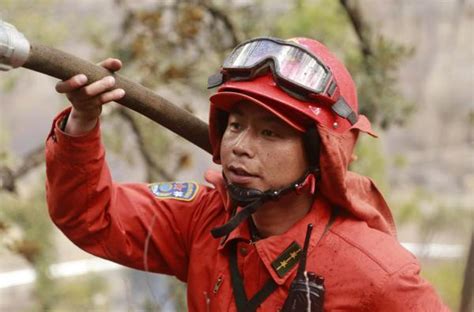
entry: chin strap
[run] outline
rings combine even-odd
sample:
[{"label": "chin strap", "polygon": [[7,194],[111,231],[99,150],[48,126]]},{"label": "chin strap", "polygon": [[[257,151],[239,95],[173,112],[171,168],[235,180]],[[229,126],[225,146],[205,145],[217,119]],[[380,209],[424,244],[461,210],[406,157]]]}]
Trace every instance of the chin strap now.
[{"label": "chin strap", "polygon": [[[221,226],[216,227],[211,230],[211,233],[214,238],[219,238],[227,235],[252,214],[262,205],[266,202],[272,200],[277,200],[282,196],[292,191],[299,193],[307,186],[309,186],[311,194],[314,194],[316,182],[315,174],[316,170],[308,170],[302,177],[288,186],[277,190],[271,189],[263,192],[259,190],[255,189],[241,187],[234,184],[227,184],[227,189],[232,200],[236,205],[244,207],[239,212],[232,216],[228,222]],[[223,180],[226,180],[225,175]]]}]

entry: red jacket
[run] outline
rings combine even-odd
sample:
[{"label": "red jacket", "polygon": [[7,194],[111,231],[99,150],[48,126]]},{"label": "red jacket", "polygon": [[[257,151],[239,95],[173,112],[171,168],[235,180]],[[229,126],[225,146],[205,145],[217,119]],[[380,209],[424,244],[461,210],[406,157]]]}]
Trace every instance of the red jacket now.
[{"label": "red jacket", "polygon": [[229,200],[219,173],[208,172],[205,177],[214,187],[199,185],[193,182],[150,184],[118,184],[112,181],[104,156],[104,149],[100,142],[99,124],[92,132],[80,137],[68,137],[55,126],[61,114],[56,120],[47,142],[47,200],[52,221],[76,244],[91,254],[137,269],[172,275],[187,283],[188,307],[190,311],[236,311],[231,284],[228,255],[230,242],[237,241],[238,266],[243,277],[246,293],[250,297],[260,289],[270,277],[280,286],[261,305],[257,311],[278,311],[287,297],[288,289],[296,274],[297,264],[287,271],[280,269],[287,264],[281,262],[284,250],[294,242],[303,247],[307,223],[315,224],[309,249],[307,270],[324,277],[326,291],[324,311],[447,311],[432,287],[419,276],[419,266],[415,257],[403,248],[392,235],[370,227],[366,223],[345,212],[338,215],[326,235],[320,240],[332,210],[323,196],[319,196],[308,214],[284,234],[251,242],[247,223],[242,223],[224,243],[209,235],[212,228],[224,224],[229,217]]}]

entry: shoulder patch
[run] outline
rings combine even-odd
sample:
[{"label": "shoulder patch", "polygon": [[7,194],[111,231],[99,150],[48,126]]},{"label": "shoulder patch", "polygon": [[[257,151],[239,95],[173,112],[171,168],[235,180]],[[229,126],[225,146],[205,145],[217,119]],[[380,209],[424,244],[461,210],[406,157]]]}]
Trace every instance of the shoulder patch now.
[{"label": "shoulder patch", "polygon": [[184,201],[192,201],[195,197],[199,188],[198,184],[194,182],[159,182],[155,183],[149,184],[149,188],[152,193],[158,198],[163,199],[174,199]]}]

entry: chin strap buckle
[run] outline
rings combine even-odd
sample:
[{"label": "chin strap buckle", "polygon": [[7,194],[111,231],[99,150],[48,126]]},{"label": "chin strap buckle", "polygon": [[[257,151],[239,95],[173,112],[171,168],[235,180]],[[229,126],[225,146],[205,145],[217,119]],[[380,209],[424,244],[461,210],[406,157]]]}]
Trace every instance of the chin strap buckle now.
[{"label": "chin strap buckle", "polygon": [[295,191],[299,194],[303,193],[303,190],[307,189],[305,188],[309,188],[309,190],[310,194],[314,195],[316,188],[316,179],[314,174],[310,173],[311,174],[308,174],[303,182],[303,183],[298,184],[297,182],[294,186],[295,187]]},{"label": "chin strap buckle", "polygon": [[295,182],[286,187],[276,190],[271,189],[264,192],[256,189],[246,188],[231,184],[227,184],[227,187],[230,197],[235,204],[244,207],[229,219],[224,225],[216,227],[211,230],[211,234],[215,238],[226,236],[258,209],[261,205],[270,200],[277,200],[282,196],[292,191],[301,192],[308,185],[310,186],[311,194],[314,194],[316,179],[314,175],[315,170],[309,170],[305,175]]}]

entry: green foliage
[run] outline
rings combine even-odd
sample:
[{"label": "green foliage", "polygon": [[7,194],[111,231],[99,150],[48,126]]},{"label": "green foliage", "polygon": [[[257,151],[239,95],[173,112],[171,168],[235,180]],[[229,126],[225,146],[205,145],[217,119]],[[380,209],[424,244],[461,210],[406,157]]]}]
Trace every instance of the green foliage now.
[{"label": "green foliage", "polygon": [[224,38],[223,22],[219,20],[207,10],[205,5],[198,2],[196,3],[177,2],[174,6],[158,3],[152,6],[130,8],[123,6],[124,19],[119,33],[119,37],[115,40],[103,39],[109,41],[100,43],[109,47],[107,52],[122,59],[127,66],[123,71],[145,86],[154,89],[159,85],[180,83],[187,84],[187,88],[195,86],[196,81],[199,81],[199,92],[203,93],[205,90],[200,83],[205,81],[209,72],[203,73],[201,64],[203,56],[210,59],[215,52],[229,47],[228,39]]},{"label": "green foliage", "polygon": [[437,262],[424,262],[421,275],[432,283],[443,300],[451,309],[453,311],[458,311],[460,300],[460,295],[463,283],[463,275],[465,264],[462,258],[456,260]]},{"label": "green foliage", "polygon": [[170,147],[170,143],[168,138],[164,131],[164,129],[160,127],[157,127],[156,123],[142,116],[136,115],[133,116],[140,121],[139,124],[140,130],[143,135],[144,140],[146,143],[145,149],[146,148],[154,155],[155,155],[162,159],[163,156],[169,151]]},{"label": "green foliage", "polygon": [[65,279],[57,282],[57,290],[55,294],[56,301],[54,308],[51,312],[63,312],[71,311],[72,308],[77,311],[109,311],[111,303],[107,300],[108,294],[107,295],[108,287],[106,280],[102,277],[92,273],[90,274],[74,278]]},{"label": "green foliage", "polygon": [[[394,194],[390,196],[390,200],[395,219],[399,225],[417,224],[417,227],[420,239],[425,242],[429,242],[435,234],[438,235],[444,231],[459,235],[459,237],[468,237],[472,226],[471,221],[472,208],[461,202],[453,200],[442,200],[439,196],[420,187],[405,192],[403,197],[399,194]],[[451,226],[456,223],[455,227]]]},{"label": "green foliage", "polygon": [[380,140],[375,139],[368,135],[360,134],[355,150],[355,156],[358,158],[350,164],[350,169],[373,179],[375,183],[384,193],[388,192],[388,185],[386,167],[387,167],[386,158],[383,152]]},{"label": "green foliage", "polygon": [[51,279],[49,269],[54,257],[54,249],[52,226],[46,211],[43,188],[37,190],[27,198],[21,199],[6,193],[0,193],[0,200],[1,206],[0,213],[0,223],[8,224],[6,233],[8,237],[8,229],[19,229],[20,237],[6,238],[6,248],[28,261],[36,273],[35,287],[32,294],[35,299],[35,310],[50,311],[68,311],[71,306],[80,307],[75,303],[83,302],[89,306],[89,302],[95,295],[99,294],[98,290],[104,288],[102,279],[97,277],[92,280],[87,277],[82,278],[84,282],[63,282],[57,283]]},{"label": "green foliage", "polygon": [[3,166],[10,165],[12,162],[12,158],[9,152],[10,135],[10,131],[4,127],[3,121],[1,125],[0,123],[0,162],[1,166]]},{"label": "green foliage", "polygon": [[120,154],[130,165],[131,161],[131,157],[130,153],[133,152],[125,147],[125,137],[127,128],[115,125],[112,126],[113,130],[111,131],[103,131],[102,135],[102,139],[106,148],[109,153]]},{"label": "green foliage", "polygon": [[50,266],[56,257],[53,236],[53,226],[49,218],[46,206],[44,189],[42,185],[29,188],[32,193],[24,197],[5,192],[0,192],[0,250],[13,253],[26,260],[32,267],[36,274],[35,286],[32,293],[35,311],[70,311],[70,307],[91,307],[95,310],[101,308],[101,302],[96,300],[101,294],[105,297],[106,286],[102,277],[92,275],[88,275],[74,279],[59,281],[51,279]]},{"label": "green foliage", "polygon": [[57,4],[61,2],[60,0],[42,0],[38,1],[18,0],[2,0],[0,18],[4,19],[7,22],[12,24],[27,37],[46,44],[57,44],[65,39],[68,33],[68,31],[64,24],[68,17],[68,14],[60,14],[61,18],[50,19],[46,19],[45,16],[52,15]]},{"label": "green foliage", "polygon": [[399,66],[414,53],[413,48],[398,44],[379,34],[371,35],[374,31],[366,28],[372,53],[368,56],[363,54],[360,48],[361,44],[358,40],[346,13],[338,1],[330,0],[321,0],[317,1],[297,1],[293,8],[276,21],[275,35],[283,38],[294,37],[305,37],[314,38],[324,43],[343,60],[351,73],[358,89],[360,112],[369,117],[373,124],[385,129],[394,124],[402,124],[407,120],[414,110],[414,104],[403,97],[399,92],[397,83]]},{"label": "green foliage", "polygon": [[[265,8],[266,0],[256,0],[252,3],[248,3],[247,5],[239,6],[230,1],[214,1],[222,11],[226,13],[236,27],[236,34],[240,42],[246,39],[269,34],[273,32],[272,30],[275,26],[275,17]],[[225,54],[222,54],[217,65],[220,66],[222,60],[233,47],[231,44],[228,48],[229,51],[225,51]],[[217,2],[221,2],[218,5]]]},{"label": "green foliage", "polygon": [[[434,197],[431,201],[432,207],[431,205],[432,210],[424,211],[424,219],[420,222],[419,227],[420,233],[422,233],[422,239],[427,242],[432,241],[434,237],[445,231],[449,230],[452,234],[457,233],[465,235],[459,237],[465,237],[469,232],[472,220],[469,220],[469,215],[458,207],[455,202],[445,203]],[[454,230],[452,227],[453,224],[457,224]]]},{"label": "green foliage", "polygon": [[187,311],[186,290],[186,285],[174,278],[170,280],[170,289],[172,289],[173,296],[175,297],[176,310],[179,311]]},{"label": "green foliage", "polygon": [[401,154],[396,154],[395,156],[394,154],[393,165],[394,167],[398,169],[402,169],[406,167],[408,162],[405,156]]},{"label": "green foliage", "polygon": [[425,192],[419,189],[415,189],[406,199],[400,199],[398,196],[392,205],[392,212],[394,213],[394,217],[400,227],[401,226],[406,225],[413,222],[417,223],[421,221],[423,216],[420,207],[421,199],[425,197]]},{"label": "green foliage", "polygon": [[474,126],[474,111],[473,109],[469,111],[468,120],[468,122],[470,126]]},{"label": "green foliage", "polygon": [[403,124],[414,111],[414,104],[403,97],[398,89],[397,80],[397,70],[401,64],[405,59],[413,54],[413,49],[395,43],[380,35],[374,41],[373,50],[373,54],[364,59],[362,55],[353,53],[347,58],[347,64],[352,73],[358,89],[360,109],[361,113],[367,115],[376,124],[383,128],[387,128],[392,124]]},{"label": "green foliage", "polygon": [[302,37],[307,37],[316,39],[324,43],[330,47],[332,51],[335,51],[347,53],[346,49],[348,44],[352,45],[352,49],[356,48],[354,38],[351,36],[352,30],[345,14],[338,1],[331,0],[305,1],[293,1],[293,8],[276,21],[275,35],[283,38]]},{"label": "green foliage", "polygon": [[142,310],[145,312],[152,312],[156,310],[159,310],[156,306],[150,299],[146,299],[144,303],[142,305]]},{"label": "green foliage", "polygon": [[[416,237],[412,237],[412,240],[422,243],[430,243],[437,237],[443,236],[454,237],[458,237],[457,244],[466,244],[458,238],[469,237],[472,230],[472,212],[470,207],[465,207],[462,203],[454,201],[445,202],[440,200],[439,197],[421,188],[417,188],[410,192],[405,192],[405,197],[398,194],[390,194],[389,199],[394,217],[399,228],[414,226],[416,230]],[[438,292],[443,300],[453,311],[457,310],[458,305],[460,301],[460,295],[463,282],[464,263],[465,259],[458,259],[431,261],[428,259],[421,258],[422,276],[428,280]]]},{"label": "green foliage", "polygon": [[43,310],[47,310],[54,305],[54,286],[49,275],[49,265],[54,257],[54,248],[52,234],[52,225],[49,219],[44,198],[44,192],[43,187],[39,188],[35,188],[29,195],[24,198],[20,198],[11,194],[2,192],[0,194],[0,223],[4,224],[7,228],[5,237],[3,239],[3,247],[25,259],[33,268],[37,275],[35,292],[34,295],[39,305]]},{"label": "green foliage", "polygon": [[[51,233],[52,228],[48,215],[44,198],[44,190],[38,188],[31,194],[25,198],[19,198],[9,193],[0,192],[0,208],[1,217],[6,223],[11,224],[23,229],[21,241],[13,242],[10,248],[22,255],[30,262],[34,264],[40,262],[44,258],[49,258],[53,255],[50,254],[52,244]],[[36,241],[39,236],[41,240]],[[21,245],[16,245],[17,242]]]},{"label": "green foliage", "polygon": [[6,93],[7,93],[11,92],[14,88],[16,84],[16,80],[17,80],[20,74],[19,72],[12,72],[10,76],[10,73],[8,76],[2,77],[2,79],[0,82],[0,91]]}]

